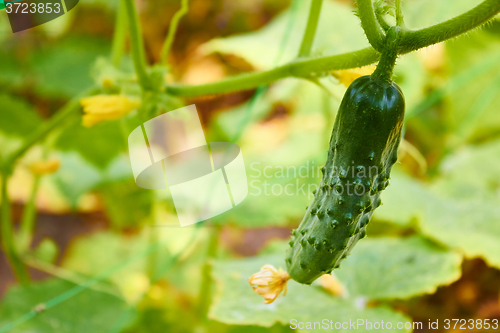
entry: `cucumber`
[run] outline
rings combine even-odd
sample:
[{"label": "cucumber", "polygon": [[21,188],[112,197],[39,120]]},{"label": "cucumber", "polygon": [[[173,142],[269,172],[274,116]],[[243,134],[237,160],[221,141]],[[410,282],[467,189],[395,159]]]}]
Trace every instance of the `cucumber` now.
[{"label": "cucumber", "polygon": [[[401,89],[387,77],[387,69],[380,66],[383,70],[385,79],[375,73],[371,75],[358,78],[348,87],[338,111],[329,146],[328,156],[320,185],[311,204],[307,208],[306,213],[298,228],[292,232],[292,237],[286,259],[287,270],[290,277],[300,283],[309,284],[322,275],[331,273],[348,256],[358,240],[365,237],[366,229],[373,212],[381,203],[379,196],[382,190],[388,186],[391,167],[397,160],[397,151],[401,138],[404,117],[405,103]],[[391,64],[394,65],[395,54]]]}]

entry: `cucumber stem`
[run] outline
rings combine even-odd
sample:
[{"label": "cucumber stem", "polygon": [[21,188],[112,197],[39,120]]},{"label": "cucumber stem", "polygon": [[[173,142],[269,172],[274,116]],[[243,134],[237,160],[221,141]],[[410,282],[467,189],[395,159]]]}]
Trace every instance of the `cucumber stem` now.
[{"label": "cucumber stem", "polygon": [[395,63],[398,53],[399,35],[400,28],[397,26],[392,26],[387,32],[384,48],[379,62],[377,66],[375,71],[371,75],[373,79],[379,80],[388,83],[392,83],[392,76]]}]

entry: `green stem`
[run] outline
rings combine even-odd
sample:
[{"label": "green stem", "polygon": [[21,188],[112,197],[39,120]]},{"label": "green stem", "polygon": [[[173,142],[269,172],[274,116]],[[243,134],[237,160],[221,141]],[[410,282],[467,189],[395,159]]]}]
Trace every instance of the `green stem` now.
[{"label": "green stem", "polygon": [[113,65],[117,67],[119,66],[124,52],[127,30],[127,17],[123,1],[121,1],[119,7],[118,13],[116,18],[115,29],[113,39],[112,50],[111,57]]},{"label": "green stem", "polygon": [[[371,47],[356,51],[332,56],[298,59],[288,64],[266,71],[240,74],[217,82],[207,84],[190,86],[182,85],[171,85],[167,86],[167,92],[177,96],[189,97],[228,93],[235,91],[253,89],[261,85],[266,85],[283,78],[290,77],[305,77],[325,73],[329,71],[360,67],[374,63],[380,58],[380,54]],[[456,36],[483,24],[495,16],[500,10],[500,0],[486,0],[468,12],[453,19],[431,27],[413,31],[401,31],[398,53],[403,54],[437,43]]]},{"label": "green stem", "polygon": [[54,129],[59,126],[70,116],[76,113],[80,108],[80,98],[94,94],[98,91],[95,87],[91,89],[89,89],[73,99],[55,114],[50,119],[40,126],[24,141],[22,146],[5,159],[3,166],[8,169],[13,167],[14,163],[35,144],[40,140],[44,138]]},{"label": "green stem", "polygon": [[377,20],[383,30],[386,32],[389,30],[390,26],[386,21],[383,16],[383,13],[381,12],[377,12],[376,15]]},{"label": "green stem", "polygon": [[379,24],[376,18],[372,3],[372,0],[357,0],[358,10],[359,16],[361,21],[361,25],[366,35],[368,40],[373,47],[375,49],[380,52],[382,51],[384,45],[385,35],[383,30]]},{"label": "green stem", "polygon": [[395,63],[397,56],[397,49],[399,42],[400,27],[396,26],[390,28],[387,33],[386,41],[383,53],[379,62],[376,69],[371,76],[372,78],[391,84],[392,82],[392,76]]},{"label": "green stem", "polygon": [[310,55],[317,27],[322,5],[323,0],[312,0],[307,24],[305,32],[302,41],[298,56],[301,57]]},{"label": "green stem", "polygon": [[188,12],[188,0],[181,0],[181,7],[174,15],[171,21],[167,37],[162,49],[161,54],[161,64],[167,64],[168,56],[172,45],[174,40],[175,34],[177,30],[180,19]]},{"label": "green stem", "polygon": [[[155,283],[159,280],[165,277],[166,272],[167,272],[177,263],[190,256],[191,253],[195,250],[198,245],[199,238],[201,226],[195,225],[195,230],[183,248],[173,255],[167,255],[168,260],[162,262],[162,264],[157,266],[155,273],[152,279],[153,283]],[[167,253],[169,249],[164,249],[162,253],[164,256],[166,251]]]},{"label": "green stem", "polygon": [[396,25],[400,27],[404,27],[405,26],[404,21],[404,17],[402,12],[401,1],[402,0],[396,0],[395,4],[396,10]]},{"label": "green stem", "polygon": [[29,272],[28,271],[20,259],[14,242],[14,235],[11,216],[11,205],[9,200],[7,187],[8,179],[10,174],[5,169],[2,173],[1,186],[1,239],[3,250],[7,259],[12,267],[14,275],[19,282],[24,285],[29,284],[30,280]]},{"label": "green stem", "polygon": [[[148,232],[149,233],[148,238],[148,242],[151,247],[159,243],[159,234],[154,225],[158,217],[158,209],[160,208],[156,205],[152,207],[151,218],[150,224]],[[156,252],[148,256],[147,263],[147,275],[151,284],[155,283],[154,279],[157,272],[158,267],[158,256]]]},{"label": "green stem", "polygon": [[31,192],[30,197],[24,208],[22,217],[21,224],[18,236],[18,248],[21,254],[29,249],[32,241],[34,230],[36,215],[36,206],[35,204],[40,182],[41,176],[35,176],[33,186]]},{"label": "green stem", "polygon": [[302,58],[288,64],[267,71],[239,74],[213,83],[189,86],[183,85],[168,85],[167,92],[174,95],[185,97],[218,94],[242,90],[248,90],[253,89],[261,85],[268,85],[280,79],[288,77],[306,77],[316,73],[326,73],[329,71],[359,67],[376,62],[381,55],[372,48],[366,48],[360,50],[339,55],[330,56],[315,58]]},{"label": "green stem", "polygon": [[150,90],[149,82],[149,78],[147,74],[146,65],[146,59],[144,49],[144,45],[142,36],[142,32],[140,27],[139,18],[136,8],[134,0],[121,0],[126,10],[128,21],[128,25],[130,32],[131,52],[137,77],[140,85],[143,90]]},{"label": "green stem", "polygon": [[218,248],[218,245],[221,227],[214,225],[210,227],[207,254],[205,262],[202,268],[202,281],[200,289],[199,300],[199,310],[200,318],[206,318],[210,304],[212,280],[211,275],[211,269],[212,261],[216,256]]},{"label": "green stem", "polygon": [[380,53],[376,51],[373,48],[370,47],[338,55],[329,56],[317,58],[300,59],[288,65],[288,69],[292,76],[299,77],[304,77],[309,76],[312,74],[326,74],[333,70],[340,70],[360,67],[374,63],[378,61],[380,57]]},{"label": "green stem", "polygon": [[[72,271],[54,265],[50,263],[45,262],[35,257],[31,256],[26,256],[22,258],[25,264],[38,270],[44,272],[53,276],[73,283],[77,285],[83,284],[87,282],[88,278]],[[117,290],[105,283],[89,286],[89,289],[109,294],[119,298],[123,297],[123,295],[117,291]]]}]

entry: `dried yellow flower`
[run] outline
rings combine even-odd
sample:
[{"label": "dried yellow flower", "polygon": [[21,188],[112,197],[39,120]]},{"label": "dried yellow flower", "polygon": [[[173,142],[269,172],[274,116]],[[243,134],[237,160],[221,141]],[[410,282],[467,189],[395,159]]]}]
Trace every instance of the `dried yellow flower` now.
[{"label": "dried yellow flower", "polygon": [[121,118],[140,105],[139,101],[131,99],[123,95],[98,95],[81,99],[80,102],[83,108],[84,113],[83,118],[83,126],[89,127],[104,121],[117,119]]},{"label": "dried yellow flower", "polygon": [[338,79],[340,83],[344,84],[347,87],[356,79],[362,76],[368,75],[372,74],[376,67],[374,66],[364,66],[364,67],[349,69],[348,70],[332,71],[331,73],[334,77]]},{"label": "dried yellow flower", "polygon": [[51,158],[53,159],[42,161],[38,161],[33,163],[29,165],[29,168],[34,175],[38,175],[39,176],[56,172],[59,169],[60,165],[60,161],[56,158]]},{"label": "dried yellow flower", "polygon": [[284,295],[286,295],[286,284],[290,277],[287,272],[284,272],[281,268],[277,270],[271,265],[264,265],[258,273],[253,274],[249,279],[249,282],[255,292],[265,298],[264,304],[270,304],[275,301],[282,291],[284,290]]},{"label": "dried yellow flower", "polygon": [[337,296],[341,296],[345,294],[345,290],[341,283],[340,283],[334,275],[328,274],[323,274],[318,280],[318,282],[321,286],[323,288],[327,291],[333,295]]}]

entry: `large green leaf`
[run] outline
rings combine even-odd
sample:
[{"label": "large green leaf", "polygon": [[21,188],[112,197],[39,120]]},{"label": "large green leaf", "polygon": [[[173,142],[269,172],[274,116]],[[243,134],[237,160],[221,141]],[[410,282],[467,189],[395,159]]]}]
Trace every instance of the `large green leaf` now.
[{"label": "large green leaf", "polygon": [[402,299],[425,293],[433,293],[438,286],[445,285],[455,281],[461,276],[461,267],[462,258],[458,253],[447,251],[434,245],[421,237],[414,236],[407,238],[370,238],[361,241],[357,244],[348,260],[343,263],[340,270],[334,272],[346,288],[351,297],[362,296],[371,299],[388,299],[395,298]]},{"label": "large green leaf", "polygon": [[[423,28],[448,20],[469,10],[483,1],[479,0],[442,0],[438,1],[430,0],[410,0],[402,2],[405,19],[405,23],[412,29]],[[425,16],[421,14],[425,12]]]},{"label": "large green leaf", "polygon": [[2,149],[0,152],[0,156],[5,155],[10,151],[12,151],[20,147],[27,136],[31,133],[42,123],[41,119],[33,108],[24,100],[5,94],[0,94],[0,145]]},{"label": "large green leaf", "polygon": [[0,132],[6,135],[21,138],[28,135],[40,125],[42,121],[41,119],[32,106],[23,100],[6,94],[0,94]]},{"label": "large green leaf", "polygon": [[104,39],[92,38],[82,36],[63,39],[52,45],[46,44],[41,48],[31,53],[31,65],[33,68],[36,85],[36,90],[38,94],[52,98],[69,97],[74,96],[92,85],[92,79],[90,73],[91,66],[98,56],[109,53],[109,44]]},{"label": "large green leaf", "polygon": [[408,226],[414,218],[422,217],[423,213],[423,209],[432,199],[429,195],[429,191],[425,186],[425,184],[414,179],[406,175],[396,166],[391,173],[391,181],[390,186],[383,191],[381,195],[382,202],[382,206],[376,209],[374,213],[373,219],[387,221],[403,226]]},{"label": "large green leaf", "polygon": [[304,286],[290,280],[288,284],[288,295],[279,297],[272,305],[262,305],[263,299],[252,291],[248,283],[248,278],[266,264],[271,264],[277,267],[285,267],[284,258],[284,249],[288,244],[278,242],[269,247],[259,257],[236,260],[221,260],[214,263],[213,277],[217,283],[217,292],[210,311],[211,318],[227,323],[244,325],[249,324],[269,326],[276,322],[289,324],[291,319],[306,322],[320,321],[324,318],[339,322],[364,318],[369,321],[405,321],[404,317],[386,308],[379,307],[371,308],[365,305],[367,300],[406,298],[425,293],[432,293],[438,286],[454,282],[460,275],[461,255],[444,250],[419,237],[405,238],[377,238],[364,240],[359,243],[351,255],[335,273],[347,292],[345,297],[334,297],[326,294],[315,286]]},{"label": "large green leaf", "polygon": [[[410,186],[401,186],[403,190],[398,192],[399,198],[395,199],[386,210],[382,211],[376,217],[393,222],[403,221],[409,218],[416,218],[423,233],[428,236],[450,247],[460,249],[468,258],[481,257],[492,266],[500,267],[500,207],[498,207],[498,200],[468,200],[442,197],[429,190],[421,193],[421,186],[415,183]],[[399,179],[393,178],[392,184],[397,183]],[[390,207],[399,207],[392,212]]]},{"label": "large green leaf", "polygon": [[[448,121],[457,136],[458,144],[471,138],[483,140],[492,134],[498,133],[500,126],[500,117],[497,107],[500,103],[500,66],[498,62],[500,55],[500,39],[495,31],[487,28],[461,38],[447,42],[446,46],[449,70],[451,78],[448,84],[449,98]],[[500,25],[497,21],[496,26]]]},{"label": "large green leaf", "polygon": [[[127,305],[123,300],[109,294],[87,289],[82,292],[72,295],[61,303],[39,313],[33,318],[15,327],[11,332],[24,333],[34,332],[43,333],[49,333],[108,332],[112,329],[117,330],[123,329],[123,325],[126,321],[117,327],[117,319],[127,310]],[[64,298],[63,294],[75,289],[76,285],[70,282],[54,279],[50,279],[42,282],[37,282],[25,287],[17,286],[10,288],[0,304],[0,328],[17,320],[37,307],[43,310],[44,304],[54,303],[54,298],[59,297]],[[134,313],[128,312],[131,317]]]},{"label": "large green leaf", "polygon": [[[257,31],[237,36],[215,39],[207,43],[203,47],[204,52],[216,52],[233,54],[241,57],[251,64],[258,68],[270,68],[275,65],[275,60],[282,51],[281,62],[286,62],[296,57],[298,52],[306,24],[309,11],[310,1],[300,1],[293,26],[291,30],[287,30],[291,12],[290,8],[279,15],[265,27]],[[313,53],[330,54],[337,54],[362,48],[369,45],[360,26],[358,18],[353,13],[353,8],[339,2],[324,1],[313,46]],[[289,33],[289,40],[284,50],[280,50],[281,41],[285,33]]]},{"label": "large green leaf", "polygon": [[112,160],[121,152],[127,152],[127,147],[126,138],[127,133],[122,130],[118,121],[112,121],[101,123],[89,128],[83,126],[80,121],[75,121],[74,123],[66,127],[59,136],[55,144],[58,149],[65,151],[76,151],[89,162],[101,169],[105,169]]},{"label": "large green leaf", "polygon": [[[281,296],[273,303],[269,305],[263,304],[263,298],[254,292],[248,282],[248,278],[266,264],[271,264],[277,267],[285,267],[284,254],[278,254],[237,260],[217,261],[213,264],[213,277],[216,282],[216,294],[209,312],[209,318],[229,324],[271,326],[277,322],[287,325],[295,324],[294,320],[305,323],[321,322],[325,319],[333,322],[333,326],[337,322],[341,324],[362,318],[366,321],[373,322],[391,322],[394,329],[397,322],[409,322],[408,318],[390,309],[383,307],[370,308],[362,301],[350,298],[334,297],[324,292],[317,287],[301,285],[293,281],[288,281],[288,291],[286,296]],[[348,332],[350,329],[337,329],[333,328],[332,332]],[[384,332],[405,332],[405,330],[391,329],[393,330],[380,330]],[[306,332],[317,330],[300,330]],[[364,325],[359,328],[364,329]]]},{"label": "large green leaf", "polygon": [[459,248],[469,257],[483,257],[491,266],[500,267],[500,207],[498,203],[500,199],[500,187],[498,166],[500,153],[500,139],[481,145],[469,146],[451,155],[442,162],[441,177],[431,186],[435,197],[430,197],[429,203],[425,207],[425,219],[420,220],[422,231],[449,246]]},{"label": "large green leaf", "polygon": [[453,200],[440,200],[436,198],[435,204],[426,207],[425,218],[420,221],[422,232],[439,241],[447,245],[462,250],[467,257],[473,258],[476,257],[481,257],[488,263],[493,266],[500,268],[500,208],[497,201],[490,200],[483,202],[472,202]]},{"label": "large green leaf", "polygon": [[500,139],[475,146],[471,145],[465,147],[444,159],[441,164],[440,171],[440,177],[432,185],[433,190],[443,196],[472,201],[485,201],[500,202],[500,170],[498,166],[500,165]]},{"label": "large green leaf", "polygon": [[443,161],[440,175],[433,184],[427,185],[409,177],[403,177],[397,172],[392,175],[391,186],[381,195],[386,204],[375,212],[375,218],[405,225],[412,219],[416,220],[424,234],[450,247],[458,249],[470,258],[481,257],[489,264],[496,267],[500,267],[500,211],[498,190],[500,186],[498,182],[498,171],[495,167],[498,163],[499,142],[493,142],[480,146],[470,146],[452,155]]},{"label": "large green leaf", "polygon": [[[26,76],[22,74],[24,70],[22,60],[19,59],[19,49],[15,47],[9,43],[2,43],[0,53],[0,81],[5,88],[10,89],[19,87],[26,80]],[[1,20],[0,27],[2,32],[0,35],[0,40],[10,35],[2,33],[11,28],[8,23],[8,19],[5,17]]]}]

